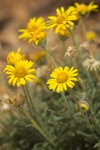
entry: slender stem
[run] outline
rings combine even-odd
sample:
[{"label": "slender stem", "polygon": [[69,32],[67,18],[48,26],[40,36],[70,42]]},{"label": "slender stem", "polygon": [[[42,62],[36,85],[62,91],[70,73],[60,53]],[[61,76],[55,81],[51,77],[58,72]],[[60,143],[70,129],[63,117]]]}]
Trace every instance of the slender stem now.
[{"label": "slender stem", "polygon": [[99,82],[100,82],[100,77],[97,71],[95,71],[95,74]]},{"label": "slender stem", "polygon": [[89,118],[87,114],[87,112],[84,112],[85,117],[89,126],[91,127],[91,124]]},{"label": "slender stem", "polygon": [[79,108],[79,106],[77,100],[77,99],[74,94],[71,90],[68,90],[69,93],[72,97],[78,108]]},{"label": "slender stem", "polygon": [[47,51],[45,47],[43,47],[43,49],[45,52],[52,65],[53,69],[57,67],[58,65],[59,67],[59,64],[52,56],[48,51],[48,49]]},{"label": "slender stem", "polygon": [[81,48],[74,34],[72,30],[69,29],[70,32],[73,40],[73,42],[77,49],[81,60],[82,60],[81,49]]},{"label": "slender stem", "polygon": [[31,97],[28,90],[27,85],[25,85],[26,92],[28,96],[30,104],[31,104],[32,110],[34,114],[36,117],[36,118],[42,127],[44,127],[44,124],[41,118],[38,114],[35,107]]},{"label": "slender stem", "polygon": [[62,50],[63,54],[62,53],[63,56],[64,57],[66,50],[66,42],[64,41],[62,41],[63,51]]},{"label": "slender stem", "polygon": [[34,111],[36,112],[36,110],[31,97],[28,90],[27,85],[24,85],[26,91],[29,99],[30,101],[30,103]]},{"label": "slender stem", "polygon": [[23,86],[23,90],[25,95],[28,108],[31,115],[32,115],[30,105],[28,98],[28,97],[25,86]]},{"label": "slender stem", "polygon": [[84,18],[82,16],[80,20],[81,20],[81,23],[84,35],[84,36],[86,40],[86,29],[84,21]]},{"label": "slender stem", "polygon": [[62,91],[61,94],[62,98],[63,98],[66,109],[69,109],[70,106],[66,98],[64,91]]},{"label": "slender stem", "polygon": [[50,143],[53,147],[57,146],[55,144],[49,136],[42,130],[33,118],[31,118],[31,117],[24,109],[24,114],[25,114],[32,124],[33,127],[45,138],[48,143]]}]

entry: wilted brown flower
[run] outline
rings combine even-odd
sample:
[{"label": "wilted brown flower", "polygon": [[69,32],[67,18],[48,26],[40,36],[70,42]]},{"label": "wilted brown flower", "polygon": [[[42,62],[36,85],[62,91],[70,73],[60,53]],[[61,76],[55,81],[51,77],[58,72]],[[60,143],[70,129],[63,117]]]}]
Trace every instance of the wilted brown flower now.
[{"label": "wilted brown flower", "polygon": [[83,49],[87,49],[89,46],[89,42],[87,41],[81,44],[80,45],[81,48]]},{"label": "wilted brown flower", "polygon": [[100,70],[100,61],[95,59],[92,55],[90,58],[87,58],[84,60],[82,65],[84,68],[85,69],[89,71],[95,71]]},{"label": "wilted brown flower", "polygon": [[76,48],[71,46],[69,46],[64,56],[66,59],[70,58],[71,59],[76,57]]},{"label": "wilted brown flower", "polygon": [[5,111],[9,111],[10,109],[10,105],[4,100],[0,99],[0,110],[4,112]]},{"label": "wilted brown flower", "polygon": [[11,97],[10,97],[7,99],[8,103],[14,106],[20,107],[23,106],[23,105],[25,101],[25,97],[21,95],[15,95]]}]

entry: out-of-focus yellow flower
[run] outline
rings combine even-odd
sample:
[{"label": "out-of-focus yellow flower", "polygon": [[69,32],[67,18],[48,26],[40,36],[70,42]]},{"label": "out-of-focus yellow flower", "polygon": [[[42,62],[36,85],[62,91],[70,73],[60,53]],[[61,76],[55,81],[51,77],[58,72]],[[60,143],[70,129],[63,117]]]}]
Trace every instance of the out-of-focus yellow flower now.
[{"label": "out-of-focus yellow flower", "polygon": [[85,3],[78,4],[80,3],[75,2],[75,7],[77,11],[80,15],[85,15],[92,11],[97,11],[98,9],[97,10],[98,6],[99,5],[94,5],[94,3],[92,2],[88,5],[83,4]]},{"label": "out-of-focus yellow flower", "polygon": [[44,18],[40,17],[39,18],[33,17],[35,18],[30,19],[27,25],[26,29],[20,29],[19,32],[21,32],[21,36],[20,34],[19,38],[25,39],[29,38],[31,33],[32,33],[36,30],[39,29],[37,30],[41,29],[39,30],[44,30],[46,28],[46,24],[45,23]]},{"label": "out-of-focus yellow flower", "polygon": [[75,5],[76,10],[77,10],[80,15],[85,15],[87,12],[87,6],[86,5],[82,3],[83,4],[80,4],[76,2]]},{"label": "out-of-focus yellow flower", "polygon": [[89,32],[87,32],[86,35],[86,39],[89,41],[93,41],[96,37],[96,36],[95,32],[91,31]]},{"label": "out-of-focus yellow flower", "polygon": [[48,80],[47,83],[48,85],[49,83],[49,89],[52,89],[53,91],[56,90],[57,92],[58,93],[59,93],[64,90],[66,91],[68,88],[69,86],[69,88],[73,88],[74,85],[75,87],[75,83],[73,82],[77,81],[76,75],[77,77],[78,73],[78,70],[73,68],[73,67],[69,69],[70,68],[66,66],[64,69],[61,67],[53,69],[55,70],[51,73],[50,77],[52,78]]},{"label": "out-of-focus yellow flower", "polygon": [[46,55],[44,51],[43,50],[41,51],[37,51],[32,54],[31,53],[31,58],[34,62],[39,60],[45,56]]},{"label": "out-of-focus yellow flower", "polygon": [[94,2],[91,2],[88,6],[87,8],[88,12],[94,11],[98,11],[98,5],[95,5]]},{"label": "out-of-focus yellow flower", "polygon": [[66,40],[70,35],[70,33],[68,29],[65,29],[61,28],[60,30],[59,28],[58,35],[61,40]]},{"label": "out-of-focus yellow flower", "polygon": [[4,70],[5,73],[9,75],[7,78],[9,79],[8,81],[9,85],[13,85],[13,87],[16,83],[19,88],[21,86],[19,85],[24,85],[26,84],[26,80],[30,81],[28,82],[33,82],[33,78],[35,78],[35,76],[33,74],[35,73],[35,69],[31,68],[33,66],[33,62],[31,61],[25,60],[21,60],[17,62],[16,62],[15,66],[9,65],[6,66]]},{"label": "out-of-focus yellow flower", "polygon": [[37,30],[39,29],[36,30],[30,34],[29,38],[29,42],[33,42],[36,46],[43,46],[43,48],[46,44],[47,40],[47,35],[45,31],[43,30]]},{"label": "out-of-focus yellow flower", "polygon": [[7,57],[7,61],[9,65],[15,65],[17,61],[22,60],[23,57],[22,56],[20,53],[20,48],[18,48],[17,52],[12,51],[12,52],[9,53]]},{"label": "out-of-focus yellow flower", "polygon": [[61,28],[65,30],[66,29],[72,27],[70,26],[74,26],[74,23],[77,19],[78,21],[78,14],[74,7],[70,6],[66,11],[64,8],[64,7],[59,8],[61,9],[57,8],[56,11],[56,16],[51,16],[47,17],[50,19],[47,21],[47,28],[50,28],[52,30],[54,28],[56,28],[55,31],[57,34]]},{"label": "out-of-focus yellow flower", "polygon": [[89,104],[84,100],[80,100],[78,103],[79,108],[83,111],[86,112],[89,108]]}]

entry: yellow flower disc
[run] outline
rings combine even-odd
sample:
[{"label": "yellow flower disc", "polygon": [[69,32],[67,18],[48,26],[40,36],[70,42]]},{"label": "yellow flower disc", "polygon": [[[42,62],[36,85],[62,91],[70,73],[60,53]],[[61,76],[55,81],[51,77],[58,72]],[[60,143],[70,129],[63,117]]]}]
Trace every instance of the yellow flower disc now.
[{"label": "yellow flower disc", "polygon": [[22,60],[18,61],[15,65],[16,66],[8,65],[6,66],[4,70],[5,73],[9,75],[7,78],[9,79],[8,81],[9,85],[13,85],[13,87],[16,83],[19,88],[21,86],[19,85],[24,85],[26,84],[26,80],[30,81],[28,82],[33,82],[33,78],[35,78],[34,73],[35,73],[35,69],[31,68],[33,66],[33,62],[31,61],[26,60]]},{"label": "yellow flower disc", "polygon": [[76,85],[75,84],[74,82],[78,81],[77,80],[76,76],[78,75],[78,70],[73,68],[73,67],[69,69],[70,68],[66,66],[65,68],[59,67],[60,68],[55,68],[53,72],[51,73],[50,77],[51,77],[47,82],[48,86],[49,84],[49,89],[52,89],[53,91],[56,90],[57,92],[58,93],[63,91],[64,89],[65,91],[69,88],[67,87],[72,88]]}]

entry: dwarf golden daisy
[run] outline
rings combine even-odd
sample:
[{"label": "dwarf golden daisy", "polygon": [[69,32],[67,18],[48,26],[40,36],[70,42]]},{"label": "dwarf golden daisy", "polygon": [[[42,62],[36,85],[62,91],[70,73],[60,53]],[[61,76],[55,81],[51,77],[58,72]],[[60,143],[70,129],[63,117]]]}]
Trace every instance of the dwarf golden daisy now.
[{"label": "dwarf golden daisy", "polygon": [[75,84],[74,81],[78,81],[77,80],[76,76],[78,75],[78,70],[73,68],[73,67],[69,69],[70,68],[66,66],[65,68],[59,67],[60,68],[55,68],[53,72],[52,72],[50,76],[52,78],[48,80],[47,83],[48,85],[49,83],[49,89],[52,89],[53,91],[56,90],[57,92],[58,93],[64,90],[66,91],[68,88],[68,87],[70,88],[74,88],[72,87],[76,85]]},{"label": "dwarf golden daisy", "polygon": [[57,34],[61,28],[63,29],[70,28],[70,26],[74,26],[74,20],[75,22],[78,18],[78,14],[76,10],[75,12],[75,8],[71,6],[72,7],[70,7],[66,10],[65,11],[64,7],[61,7],[59,10],[57,7],[56,12],[57,15],[55,16],[50,16],[47,18],[51,19],[47,21],[47,27],[51,29],[53,29],[55,27],[56,28],[55,31]]},{"label": "dwarf golden daisy", "polygon": [[87,12],[87,6],[86,5],[82,3],[80,4],[76,2],[75,5],[75,7],[77,11],[80,15],[85,15]]},{"label": "dwarf golden daisy", "polygon": [[20,85],[24,85],[26,84],[26,80],[29,80],[27,81],[32,82],[35,77],[33,74],[34,72],[35,74],[35,69],[31,68],[33,66],[33,62],[31,61],[25,60],[21,60],[17,62],[16,62],[15,66],[9,65],[6,66],[4,70],[5,73],[9,75],[7,78],[9,79],[8,81],[9,85],[13,85],[13,87],[16,83],[19,88]]},{"label": "dwarf golden daisy", "polygon": [[43,50],[39,50],[30,55],[30,58],[35,62],[41,60],[41,58],[44,58],[46,54]]},{"label": "dwarf golden daisy", "polygon": [[85,15],[92,11],[97,11],[98,5],[94,5],[94,3],[92,2],[88,5],[86,5],[83,3],[80,4],[76,2],[75,5],[76,10],[77,10],[80,15]]},{"label": "dwarf golden daisy", "polygon": [[30,34],[29,38],[29,42],[33,42],[36,46],[45,46],[47,41],[47,35],[45,31],[43,30],[37,30],[39,29],[36,30]]},{"label": "dwarf golden daisy", "polygon": [[35,18],[30,19],[27,25],[26,29],[20,29],[19,32],[21,32],[21,36],[20,34],[19,38],[25,39],[29,38],[30,34],[34,32],[35,30],[39,29],[44,30],[46,26],[45,23],[44,18],[40,17],[39,18],[33,17]]},{"label": "dwarf golden daisy", "polygon": [[23,58],[21,54],[20,53],[20,48],[18,48],[17,52],[12,51],[12,52],[9,53],[7,57],[7,61],[9,65],[15,65],[15,63]]},{"label": "dwarf golden daisy", "polygon": [[91,2],[88,6],[87,8],[88,12],[94,11],[98,11],[98,5],[95,5],[94,2]]}]

